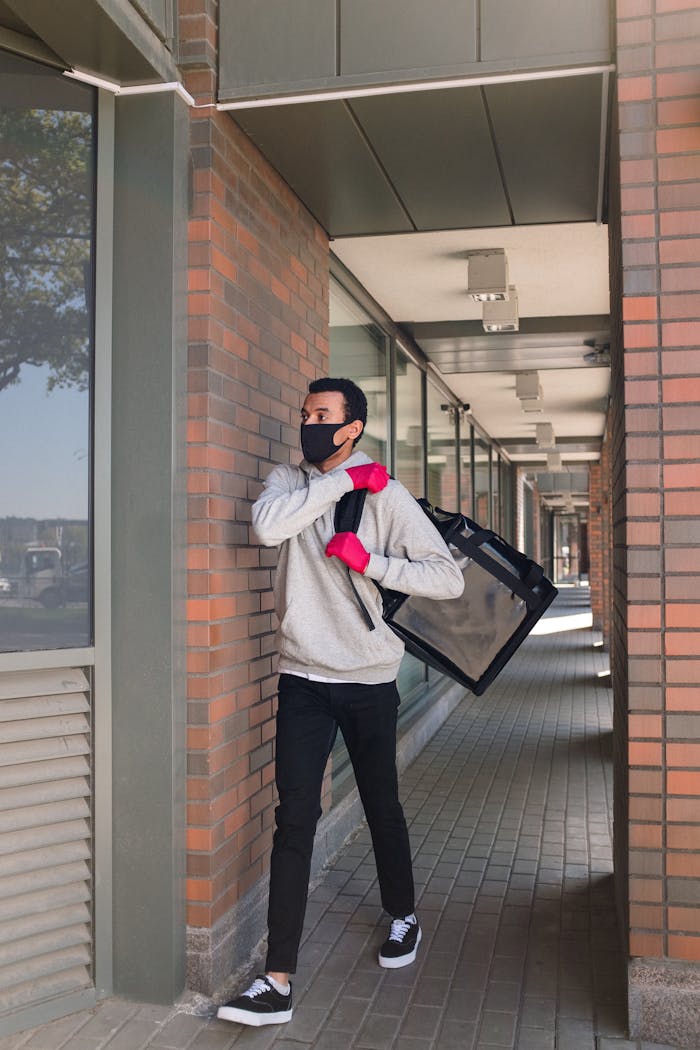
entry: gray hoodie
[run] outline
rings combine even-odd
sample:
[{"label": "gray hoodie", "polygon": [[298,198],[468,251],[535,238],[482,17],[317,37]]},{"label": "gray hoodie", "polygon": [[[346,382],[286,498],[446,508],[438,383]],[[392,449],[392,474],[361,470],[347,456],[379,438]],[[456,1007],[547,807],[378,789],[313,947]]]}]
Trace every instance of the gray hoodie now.
[{"label": "gray hoodie", "polygon": [[394,681],[405,646],[382,619],[382,600],[372,580],[389,589],[432,598],[456,598],[463,592],[463,578],[444,542],[412,496],[399,482],[391,480],[381,493],[368,493],[357,536],[371,556],[364,576],[353,572],[353,580],[377,628],[369,631],[353,595],[347,568],[337,557],[327,558],[324,551],[334,532],[333,518],[337,501],[354,486],[345,468],[373,462],[366,454],[355,450],[344,464],[325,474],[304,460],[300,466],[281,465],[272,470],[252,511],[253,527],[261,545],[280,547],[275,584],[275,609],[279,622],[277,641],[280,673],[300,673],[371,684]]}]

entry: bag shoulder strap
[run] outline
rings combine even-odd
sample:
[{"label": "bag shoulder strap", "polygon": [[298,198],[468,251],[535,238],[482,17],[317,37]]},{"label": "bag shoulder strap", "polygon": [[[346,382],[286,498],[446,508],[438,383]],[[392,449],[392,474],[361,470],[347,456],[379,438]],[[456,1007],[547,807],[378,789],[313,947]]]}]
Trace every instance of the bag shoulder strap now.
[{"label": "bag shoulder strap", "polygon": [[[350,532],[357,533],[361,520],[367,493],[367,489],[361,489],[354,489],[343,495],[336,505],[334,516],[334,526],[335,532]],[[375,630],[376,626],[364,602],[357,589],[352,576],[351,570],[347,568],[348,578],[361,614],[369,630]]]},{"label": "bag shoulder strap", "polygon": [[368,489],[362,488],[352,490],[344,494],[336,504],[334,518],[334,527],[336,532],[357,532],[360,524]]}]

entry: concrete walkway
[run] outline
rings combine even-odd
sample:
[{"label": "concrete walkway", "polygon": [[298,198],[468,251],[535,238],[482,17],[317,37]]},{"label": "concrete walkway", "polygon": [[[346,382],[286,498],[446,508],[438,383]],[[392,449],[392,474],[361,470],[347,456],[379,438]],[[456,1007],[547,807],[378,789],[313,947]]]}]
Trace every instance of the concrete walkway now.
[{"label": "concrete walkway", "polygon": [[416,965],[392,972],[377,968],[376,953],[388,926],[380,908],[369,835],[364,826],[311,894],[299,972],[295,980],[295,1016],[289,1025],[253,1029],[215,1020],[211,1002],[193,999],[172,1010],[111,999],[93,1010],[0,1041],[0,1050],[260,1050],[608,1050],[661,1050],[655,1045],[626,1038],[624,960],[613,904],[611,845],[611,695],[604,651],[595,647],[585,588],[566,589],[484,698],[466,697],[402,778],[402,792],[414,850],[419,915],[424,934]]}]

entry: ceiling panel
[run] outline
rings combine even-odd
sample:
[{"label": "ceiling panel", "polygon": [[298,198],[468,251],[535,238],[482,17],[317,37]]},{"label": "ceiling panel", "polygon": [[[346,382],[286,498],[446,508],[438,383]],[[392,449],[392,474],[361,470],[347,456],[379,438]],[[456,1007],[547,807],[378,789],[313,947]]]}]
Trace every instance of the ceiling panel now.
[{"label": "ceiling panel", "polygon": [[236,113],[236,120],[285,179],[331,236],[350,236],[378,229],[398,232],[411,230],[412,226],[362,135],[348,107],[342,102],[323,102],[244,110]]},{"label": "ceiling panel", "polygon": [[516,223],[522,224],[591,221],[596,219],[601,127],[602,75],[592,75],[512,84],[492,85],[484,89]]},{"label": "ceiling panel", "polygon": [[353,101],[352,107],[390,179],[396,188],[418,230],[425,230],[510,225],[511,218],[501,181],[480,89],[470,88],[382,96]]}]

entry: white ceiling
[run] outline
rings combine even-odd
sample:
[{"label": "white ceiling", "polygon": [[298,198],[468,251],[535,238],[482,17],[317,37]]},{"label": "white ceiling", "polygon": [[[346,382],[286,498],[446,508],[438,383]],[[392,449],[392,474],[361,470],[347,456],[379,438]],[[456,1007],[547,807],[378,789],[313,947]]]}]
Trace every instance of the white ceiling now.
[{"label": "white ceiling", "polygon": [[[336,255],[392,318],[400,323],[480,320],[482,307],[467,295],[468,252],[482,248],[504,248],[508,259],[509,281],[517,287],[520,317],[572,317],[609,315],[608,254],[607,226],[590,223],[511,227],[334,239],[331,247]],[[558,447],[565,464],[597,459],[600,439],[604,430],[609,388],[609,368],[584,365],[582,354],[580,367],[538,368],[543,392],[540,414],[524,413],[515,394],[515,373],[524,368],[470,371],[443,375],[446,383],[462,402],[469,403],[472,416],[491,437],[512,448],[508,453],[514,461],[546,464],[546,451],[533,445],[536,422],[551,422],[557,439],[570,439]],[[593,439],[592,448],[577,450],[576,439]]]}]

